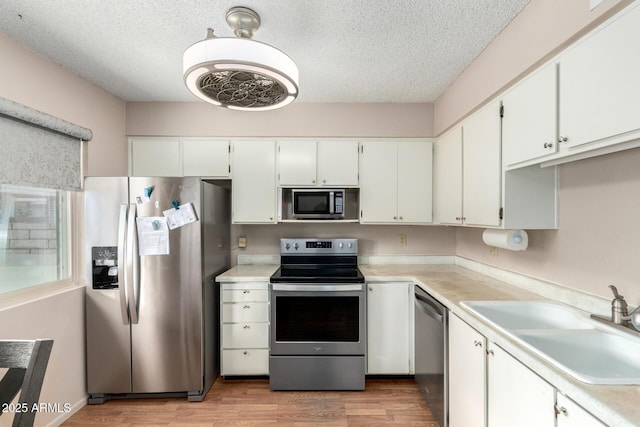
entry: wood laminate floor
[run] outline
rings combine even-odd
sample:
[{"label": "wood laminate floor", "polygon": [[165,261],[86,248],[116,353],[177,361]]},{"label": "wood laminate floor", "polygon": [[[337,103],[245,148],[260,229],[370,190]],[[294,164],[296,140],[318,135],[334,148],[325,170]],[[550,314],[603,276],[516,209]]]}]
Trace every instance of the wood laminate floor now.
[{"label": "wood laminate floor", "polygon": [[244,379],[225,380],[218,378],[203,402],[189,402],[184,398],[167,398],[112,400],[100,405],[87,405],[65,422],[65,426],[115,425],[124,426],[160,425],[179,426],[327,426],[408,426],[439,427],[412,379],[366,379],[366,391],[308,391],[304,392],[270,391],[267,379]]}]

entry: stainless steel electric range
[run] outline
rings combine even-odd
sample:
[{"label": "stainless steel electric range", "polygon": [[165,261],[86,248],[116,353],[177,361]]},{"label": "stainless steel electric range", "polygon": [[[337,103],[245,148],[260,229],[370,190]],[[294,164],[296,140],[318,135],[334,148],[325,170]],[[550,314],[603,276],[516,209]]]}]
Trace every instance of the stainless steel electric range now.
[{"label": "stainless steel electric range", "polygon": [[366,317],[364,278],[357,265],[357,239],[281,239],[281,267],[271,276],[270,385],[271,390],[363,390],[365,386]]}]

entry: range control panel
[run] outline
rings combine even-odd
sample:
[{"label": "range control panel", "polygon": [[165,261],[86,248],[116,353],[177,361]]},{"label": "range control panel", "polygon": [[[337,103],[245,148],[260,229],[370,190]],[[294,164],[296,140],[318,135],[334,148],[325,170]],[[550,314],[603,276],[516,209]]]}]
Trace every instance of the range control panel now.
[{"label": "range control panel", "polygon": [[280,240],[280,251],[281,255],[293,255],[297,254],[306,255],[357,255],[357,239],[332,238],[328,239],[285,238]]}]

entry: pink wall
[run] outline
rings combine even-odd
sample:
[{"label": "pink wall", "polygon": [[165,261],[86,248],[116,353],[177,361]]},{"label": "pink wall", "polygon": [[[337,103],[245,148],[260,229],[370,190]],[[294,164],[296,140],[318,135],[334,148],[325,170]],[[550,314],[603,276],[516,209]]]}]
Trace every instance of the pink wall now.
[{"label": "pink wall", "polygon": [[615,284],[631,305],[640,305],[640,228],[637,223],[640,215],[640,149],[634,149],[559,166],[560,189],[559,196],[559,230],[528,231],[529,249],[518,253],[500,249],[497,256],[489,254],[489,247],[482,243],[482,229],[459,228],[457,232],[457,255],[485,263],[564,285],[568,287],[609,298],[611,294],[608,285]]},{"label": "pink wall", "polygon": [[433,137],[433,104],[350,104],[346,103],[332,104],[294,103],[282,109],[264,112],[243,112],[224,109],[201,102],[186,103],[142,102],[127,103],[127,135],[170,136],[208,136],[241,137],[247,136],[298,137]]},{"label": "pink wall", "polygon": [[87,144],[88,150],[85,157],[88,163],[85,175],[127,175],[127,142],[125,134],[125,102],[93,84],[12,40],[0,32],[0,57],[2,61],[0,68],[0,96],[63,119],[91,129],[95,137]]},{"label": "pink wall", "polygon": [[463,73],[446,90],[435,102],[434,126],[436,135],[440,134],[500,91],[518,77],[532,68],[550,55],[558,52],[577,36],[592,28],[599,22],[633,1],[629,0],[606,0],[595,9],[589,12],[589,0],[532,0],[523,10]]},{"label": "pink wall", "polygon": [[[232,255],[233,260],[238,255],[274,255],[279,256],[279,238],[287,237],[292,238],[316,237],[320,238],[339,237],[359,238],[359,245],[358,249],[360,255],[455,255],[456,237],[455,228],[432,226],[373,225],[316,223],[312,224],[302,224],[260,225],[236,225],[232,227],[231,239]],[[249,241],[246,249],[238,249],[237,244],[239,236],[246,236]],[[406,238],[406,246],[400,246],[399,241],[400,234],[404,234]]]}]

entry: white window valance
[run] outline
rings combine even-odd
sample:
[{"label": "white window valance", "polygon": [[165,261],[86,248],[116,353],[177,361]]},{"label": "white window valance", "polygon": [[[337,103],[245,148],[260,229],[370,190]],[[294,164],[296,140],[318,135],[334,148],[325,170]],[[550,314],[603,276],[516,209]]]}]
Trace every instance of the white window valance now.
[{"label": "white window valance", "polygon": [[0,183],[23,186],[40,187],[62,190],[77,191],[81,190],[81,143],[92,138],[91,130],[4,98],[0,97]]}]

